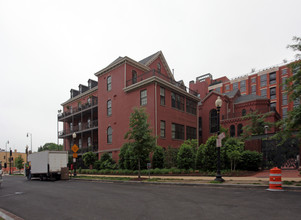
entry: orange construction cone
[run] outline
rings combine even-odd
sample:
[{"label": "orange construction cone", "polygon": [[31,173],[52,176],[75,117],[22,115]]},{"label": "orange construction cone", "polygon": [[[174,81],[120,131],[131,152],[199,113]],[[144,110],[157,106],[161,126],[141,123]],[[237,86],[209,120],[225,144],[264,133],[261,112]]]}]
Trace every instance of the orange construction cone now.
[{"label": "orange construction cone", "polygon": [[282,187],[281,174],[281,169],[279,169],[276,167],[274,167],[274,168],[270,170],[270,174],[269,189],[266,190],[273,191],[283,191]]}]

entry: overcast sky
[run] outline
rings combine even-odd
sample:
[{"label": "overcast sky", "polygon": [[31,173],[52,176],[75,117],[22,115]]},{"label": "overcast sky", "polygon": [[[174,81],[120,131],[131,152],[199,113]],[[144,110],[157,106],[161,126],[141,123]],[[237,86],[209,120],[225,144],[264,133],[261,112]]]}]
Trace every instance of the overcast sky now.
[{"label": "overcast sky", "polygon": [[30,146],[30,138],[26,137],[27,132],[32,133],[34,152],[40,146],[48,142],[57,142],[57,112],[63,102],[69,98],[71,88],[78,89],[78,84],[87,84],[88,78],[95,79],[94,73],[105,67],[119,56],[127,56],[138,61],[160,50],[162,51],[171,69],[174,69],[176,81],[183,79],[186,84],[200,75],[211,72],[214,78],[226,75],[230,78],[249,73],[252,68],[260,69],[281,63],[285,59],[289,60],[294,59],[294,53],[286,48],[293,36],[301,36],[301,0],[238,0],[178,1],[174,0],[134,1],[127,0],[121,1],[60,0],[14,1],[0,0],[0,103],[0,148],[5,149],[5,143],[9,140],[8,147],[24,153],[26,144]]}]

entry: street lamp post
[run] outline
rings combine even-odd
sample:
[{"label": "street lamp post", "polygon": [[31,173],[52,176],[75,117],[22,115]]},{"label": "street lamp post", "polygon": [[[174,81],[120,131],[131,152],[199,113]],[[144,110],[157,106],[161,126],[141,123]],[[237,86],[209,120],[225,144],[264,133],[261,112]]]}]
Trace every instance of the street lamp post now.
[{"label": "street lamp post", "polygon": [[7,162],[7,144],[9,144],[9,141],[7,141],[6,144],[6,151],[5,149],[6,153],[6,157],[5,155],[6,163],[6,168],[7,170],[7,165],[8,167]]},{"label": "street lamp post", "polygon": [[[221,165],[220,158],[220,148],[222,147],[217,147],[217,158],[218,156],[217,161],[217,172],[216,176],[215,181],[222,182],[224,182],[224,178],[223,180],[220,169]],[[217,109],[217,132],[219,136],[220,133],[220,109],[222,105],[222,101],[219,95],[216,101],[215,100],[215,105]]]},{"label": "street lamp post", "polygon": [[31,154],[33,152],[32,149],[32,133],[29,133],[28,131],[27,136],[28,138],[30,134],[31,146]]},{"label": "street lamp post", "polygon": [[[73,158],[74,166],[74,178],[76,175],[76,158]],[[75,144],[75,140],[77,135],[76,135],[75,131],[72,135],[73,139],[73,143]]]}]

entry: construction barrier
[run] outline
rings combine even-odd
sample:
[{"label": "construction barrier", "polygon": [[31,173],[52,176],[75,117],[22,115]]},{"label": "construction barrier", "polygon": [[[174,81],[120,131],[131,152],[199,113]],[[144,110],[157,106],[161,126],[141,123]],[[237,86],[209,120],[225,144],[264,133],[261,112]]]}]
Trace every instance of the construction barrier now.
[{"label": "construction barrier", "polygon": [[274,168],[270,170],[269,188],[269,189],[266,190],[273,191],[283,191],[282,186],[281,173],[281,169],[279,169],[276,167],[274,167]]}]

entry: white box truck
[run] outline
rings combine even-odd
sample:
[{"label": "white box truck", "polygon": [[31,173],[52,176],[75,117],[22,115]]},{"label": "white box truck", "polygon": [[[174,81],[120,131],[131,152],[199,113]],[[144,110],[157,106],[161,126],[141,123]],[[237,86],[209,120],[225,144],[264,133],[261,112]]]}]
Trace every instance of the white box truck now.
[{"label": "white box truck", "polygon": [[66,151],[44,151],[35,153],[28,155],[29,168],[29,172],[25,172],[27,173],[27,177],[30,181],[31,178],[37,177],[41,179],[39,180],[43,180],[49,178],[53,178],[60,179],[61,175],[61,169],[65,167],[67,167],[68,159],[68,152]]}]

